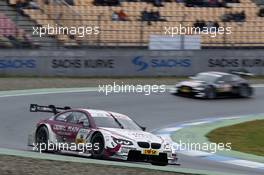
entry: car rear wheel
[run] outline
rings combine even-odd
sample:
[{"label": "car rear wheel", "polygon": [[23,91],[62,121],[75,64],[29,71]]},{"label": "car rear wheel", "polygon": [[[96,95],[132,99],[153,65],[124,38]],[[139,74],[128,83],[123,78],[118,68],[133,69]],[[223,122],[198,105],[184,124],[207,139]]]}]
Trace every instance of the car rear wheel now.
[{"label": "car rear wheel", "polygon": [[214,88],[212,87],[208,87],[206,91],[206,98],[209,99],[215,99],[216,97],[216,93]]},{"label": "car rear wheel", "polygon": [[[100,159],[104,158],[104,150],[105,152],[104,143],[104,139],[102,134],[101,133],[97,133],[92,137],[91,142],[93,146],[93,148],[91,152],[93,158]],[[98,146],[95,146],[96,145]]]},{"label": "car rear wheel", "polygon": [[241,87],[240,85],[239,91],[239,95],[244,98],[247,98],[251,96],[252,95],[252,91],[250,87],[246,85],[242,85]]},{"label": "car rear wheel", "polygon": [[39,151],[42,150],[40,151],[47,152],[48,150],[48,145],[49,133],[47,127],[43,126],[41,126],[41,127],[37,129],[36,136],[36,143]]}]

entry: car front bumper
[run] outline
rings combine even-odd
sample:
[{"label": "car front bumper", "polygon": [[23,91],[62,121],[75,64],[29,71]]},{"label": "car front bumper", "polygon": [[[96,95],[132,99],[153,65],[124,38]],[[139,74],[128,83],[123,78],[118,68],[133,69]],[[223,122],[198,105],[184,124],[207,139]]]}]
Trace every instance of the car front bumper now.
[{"label": "car front bumper", "polygon": [[200,98],[205,98],[206,96],[205,89],[197,88],[190,88],[190,90],[186,91],[182,91],[181,92],[180,87],[175,87],[170,89],[170,93],[178,95],[189,96]]},{"label": "car front bumper", "polygon": [[125,147],[121,146],[119,150],[112,154],[109,158],[114,159],[125,160],[139,162],[149,162],[156,161],[156,162],[160,160],[161,161],[168,161],[168,164],[177,164],[177,159],[178,161],[177,155],[169,151],[165,151],[161,149],[157,150],[159,154],[155,155],[149,155],[143,154],[143,151],[144,149],[132,147]]}]

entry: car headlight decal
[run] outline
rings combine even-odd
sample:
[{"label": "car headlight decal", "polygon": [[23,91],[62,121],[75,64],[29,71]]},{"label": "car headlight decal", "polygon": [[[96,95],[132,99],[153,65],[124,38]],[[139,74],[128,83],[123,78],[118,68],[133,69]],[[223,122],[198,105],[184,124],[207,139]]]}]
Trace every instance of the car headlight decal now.
[{"label": "car headlight decal", "polygon": [[123,145],[133,145],[133,143],[131,141],[123,139],[118,139],[113,137],[113,141],[118,144]]}]

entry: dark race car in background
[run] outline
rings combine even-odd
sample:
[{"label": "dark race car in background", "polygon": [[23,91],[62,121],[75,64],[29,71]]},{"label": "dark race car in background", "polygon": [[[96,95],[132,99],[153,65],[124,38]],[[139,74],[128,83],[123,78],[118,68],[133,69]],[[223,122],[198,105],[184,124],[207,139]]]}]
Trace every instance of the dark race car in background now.
[{"label": "dark race car in background", "polygon": [[190,76],[190,80],[182,81],[175,85],[175,87],[171,89],[171,93],[174,94],[179,95],[190,96],[200,98],[213,99],[221,96],[224,97],[234,96],[243,97],[248,98],[246,97],[251,97],[253,94],[253,89],[250,85],[247,80],[238,75],[230,73],[218,72],[203,72],[191,77]]}]

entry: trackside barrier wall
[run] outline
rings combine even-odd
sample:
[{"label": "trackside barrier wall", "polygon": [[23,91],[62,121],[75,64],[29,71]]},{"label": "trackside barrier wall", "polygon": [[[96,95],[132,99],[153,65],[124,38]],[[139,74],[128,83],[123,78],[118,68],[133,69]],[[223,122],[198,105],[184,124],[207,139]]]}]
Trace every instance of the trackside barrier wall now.
[{"label": "trackside barrier wall", "polygon": [[258,75],[264,75],[264,50],[257,49],[257,50],[202,50],[184,51],[152,51],[144,49],[96,49],[78,50],[74,49],[70,50],[65,49],[65,50],[54,51],[40,50],[0,50],[0,75],[5,76],[69,76],[73,77],[116,76],[189,76],[202,71],[208,71],[212,70],[217,71],[224,71],[237,70],[242,68]]}]

